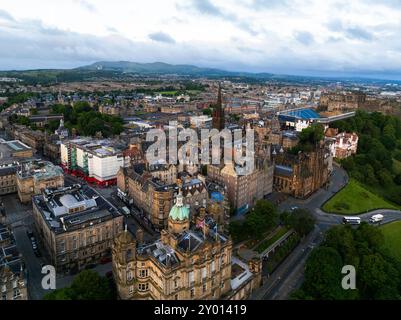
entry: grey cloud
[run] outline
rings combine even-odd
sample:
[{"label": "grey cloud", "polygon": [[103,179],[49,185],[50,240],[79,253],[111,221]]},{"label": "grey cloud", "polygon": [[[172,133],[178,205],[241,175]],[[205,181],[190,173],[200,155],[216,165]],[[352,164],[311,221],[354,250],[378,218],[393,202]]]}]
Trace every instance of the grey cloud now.
[{"label": "grey cloud", "polygon": [[352,28],[347,28],[344,30],[347,37],[352,39],[363,40],[372,40],[373,38],[373,34],[364,29],[357,27],[350,27]]},{"label": "grey cloud", "polygon": [[149,34],[149,38],[154,41],[162,42],[167,43],[175,43],[174,37],[173,39],[170,35],[169,35],[163,32],[154,32],[156,33]]},{"label": "grey cloud", "polygon": [[194,10],[198,13],[211,16],[225,20],[233,24],[240,29],[248,33],[254,37],[260,33],[252,27],[250,23],[242,20],[235,15],[229,12],[226,12],[218,7],[208,0],[192,0],[189,6],[177,6],[179,9]]},{"label": "grey cloud", "polygon": [[204,14],[206,14],[216,16],[224,16],[224,13],[216,6],[208,0],[192,0],[192,6],[198,11]]},{"label": "grey cloud", "polygon": [[0,9],[0,19],[1,19],[9,21],[15,21],[15,20],[7,11],[3,10]]},{"label": "grey cloud", "polygon": [[263,8],[268,9],[285,7],[289,5],[288,0],[253,0],[252,4],[254,5],[252,6],[258,9]]},{"label": "grey cloud", "polygon": [[299,42],[305,45],[310,45],[314,43],[314,39],[313,35],[309,32],[305,31],[299,31],[301,32],[296,32],[294,35],[295,39]]},{"label": "grey cloud", "polygon": [[91,12],[96,12],[97,10],[95,6],[93,4],[86,0],[74,0],[75,4],[76,3],[87,10]]},{"label": "grey cloud", "polygon": [[349,39],[353,39],[357,40],[368,41],[372,40],[374,38],[374,34],[369,31],[368,30],[358,26],[355,26],[345,27],[342,21],[338,19],[334,19],[332,20],[326,24],[327,28],[331,31],[340,33],[344,36]]}]

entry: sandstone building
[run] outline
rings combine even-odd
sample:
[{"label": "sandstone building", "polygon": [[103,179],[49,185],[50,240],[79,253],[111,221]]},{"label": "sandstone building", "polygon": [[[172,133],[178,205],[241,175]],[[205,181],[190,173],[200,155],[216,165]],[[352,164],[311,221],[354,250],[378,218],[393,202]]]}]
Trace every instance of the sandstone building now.
[{"label": "sandstone building", "polygon": [[330,112],[337,111],[342,111],[340,112],[349,111],[354,111],[362,107],[366,100],[366,94],[359,92],[351,92],[339,93],[335,92],[321,95],[320,100],[320,106],[321,108]]},{"label": "sandstone building", "polygon": [[[169,213],[168,228],[162,231],[159,239],[149,243],[144,243],[142,233],[138,232],[135,239],[127,230],[119,235],[113,246],[113,273],[116,281],[118,294],[120,299],[184,300],[199,299],[203,300],[218,299],[235,299],[246,298],[252,290],[260,285],[261,279],[261,259],[254,259],[247,264],[232,256],[232,243],[230,238],[219,231],[213,219],[202,211],[196,219],[197,223],[191,226],[190,221],[190,210],[185,205],[181,191],[176,198],[176,203]],[[232,269],[237,270],[233,275]]]},{"label": "sandstone building", "polygon": [[35,227],[39,236],[51,258],[51,263],[60,272],[66,272],[70,270],[82,270],[87,264],[97,263],[101,258],[110,254],[112,244],[115,238],[123,229],[123,217],[114,206],[89,187],[75,185],[69,187],[46,190],[42,194],[33,196],[33,212]]},{"label": "sandstone building", "polygon": [[323,141],[321,141],[316,146],[315,150],[311,152],[302,152],[295,154],[280,152],[275,156],[274,187],[276,191],[288,194],[296,198],[306,198],[325,185],[328,180],[330,152]]},{"label": "sandstone building", "polygon": [[55,166],[51,162],[39,160],[31,160],[33,161],[22,162],[18,167],[16,175],[17,189],[19,198],[22,203],[27,203],[31,202],[31,196],[42,193],[45,189],[52,188],[64,187],[64,173],[61,167]]},{"label": "sandstone building", "polygon": [[7,227],[0,223],[0,295],[1,293],[0,300],[28,300],[27,283],[27,276],[21,256],[16,248],[14,236]]}]

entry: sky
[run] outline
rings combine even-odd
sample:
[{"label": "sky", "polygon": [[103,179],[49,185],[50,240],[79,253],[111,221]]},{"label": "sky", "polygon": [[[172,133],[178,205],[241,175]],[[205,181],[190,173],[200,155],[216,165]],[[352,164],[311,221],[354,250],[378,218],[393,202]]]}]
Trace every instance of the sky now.
[{"label": "sky", "polygon": [[153,62],[158,61],[175,64],[189,64],[235,71],[266,72],[282,74],[384,77],[390,79],[401,79],[401,0],[206,0],[7,0],[0,0],[0,69],[71,68],[89,64],[98,61],[116,61]]}]

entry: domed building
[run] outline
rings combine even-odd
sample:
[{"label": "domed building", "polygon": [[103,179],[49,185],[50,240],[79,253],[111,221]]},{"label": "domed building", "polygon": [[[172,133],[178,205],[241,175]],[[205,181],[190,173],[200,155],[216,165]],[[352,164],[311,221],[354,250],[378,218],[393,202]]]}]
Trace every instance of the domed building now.
[{"label": "domed building", "polygon": [[[261,260],[253,261],[249,264],[242,262],[237,258],[232,256],[232,242],[229,236],[218,230],[217,224],[206,211],[205,207],[200,208],[200,214],[196,216],[196,224],[191,224],[190,208],[184,205],[184,198],[180,189],[174,205],[169,212],[168,227],[161,231],[160,237],[149,242],[143,242],[143,236],[133,238],[127,230],[116,238],[113,247],[113,272],[119,298],[125,300],[175,300],[246,299],[252,290],[260,285],[261,277]],[[231,272],[234,267],[235,273]]]},{"label": "domed building", "polygon": [[169,214],[168,225],[168,229],[170,233],[176,234],[180,234],[186,230],[188,230],[190,226],[190,209],[186,206],[184,206],[184,201],[182,193],[180,191],[178,196],[177,196],[175,205],[171,209]]}]

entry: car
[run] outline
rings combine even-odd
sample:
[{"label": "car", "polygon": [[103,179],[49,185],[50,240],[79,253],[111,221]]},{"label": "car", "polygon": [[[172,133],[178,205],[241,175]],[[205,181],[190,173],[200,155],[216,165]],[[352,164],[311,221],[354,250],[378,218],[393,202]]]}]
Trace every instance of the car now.
[{"label": "car", "polygon": [[37,249],[33,251],[35,252],[34,253],[36,257],[41,257],[42,256],[40,251]]},{"label": "car", "polygon": [[102,257],[100,261],[101,264],[107,264],[113,261],[112,260],[110,257]]},{"label": "car", "polygon": [[26,232],[29,239],[33,239],[31,238],[35,236],[34,235],[32,231],[28,230]]},{"label": "car", "polygon": [[94,269],[96,266],[96,264],[89,264],[85,266],[85,269],[88,269],[86,270],[90,269]]},{"label": "car", "polygon": [[295,206],[294,206],[289,209],[292,211],[294,211],[299,209],[299,207]]}]

